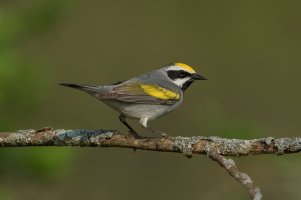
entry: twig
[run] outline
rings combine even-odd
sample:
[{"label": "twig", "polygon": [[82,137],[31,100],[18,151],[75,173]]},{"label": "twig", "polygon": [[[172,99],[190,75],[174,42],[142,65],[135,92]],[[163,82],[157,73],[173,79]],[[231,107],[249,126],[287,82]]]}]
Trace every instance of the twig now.
[{"label": "twig", "polygon": [[232,159],[228,158],[228,159],[218,153],[218,151],[210,149],[207,155],[213,160],[219,163],[221,167],[222,167],[235,179],[242,184],[248,193],[250,197],[254,200],[260,200],[262,199],[262,195],[259,188],[256,186],[255,185],[252,180],[246,173],[240,172],[239,171],[235,163]]},{"label": "twig", "polygon": [[301,151],[301,137],[291,138],[282,138],[276,139],[272,137],[248,140],[234,139],[227,139],[213,136],[209,137],[196,136],[192,137],[162,137],[140,138],[136,138],[131,135],[122,134],[116,131],[110,130],[67,130],[61,129],[55,130],[48,127],[37,131],[33,130],[22,130],[15,132],[10,132],[0,133],[0,147],[14,147],[37,146],[80,146],[103,147],[117,147],[138,149],[154,151],[171,152],[183,153],[185,156],[190,157],[194,154],[206,154],[212,159],[217,162],[228,171],[230,175],[234,177],[238,181],[245,187],[252,199],[257,200],[261,199],[261,194],[259,189],[253,183],[250,177],[246,173],[239,172],[233,160],[225,158],[224,156],[245,156],[251,154],[273,154],[280,155],[292,153],[296,153]]}]

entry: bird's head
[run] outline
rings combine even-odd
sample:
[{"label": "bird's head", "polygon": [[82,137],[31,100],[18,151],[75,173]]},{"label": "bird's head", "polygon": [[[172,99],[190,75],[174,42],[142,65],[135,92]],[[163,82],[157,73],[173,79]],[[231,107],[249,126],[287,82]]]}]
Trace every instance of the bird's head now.
[{"label": "bird's head", "polygon": [[205,77],[197,73],[196,72],[192,67],[186,64],[182,63],[172,63],[174,64],[170,64],[165,67],[165,72],[166,72],[168,77],[171,81],[172,82],[178,86],[184,91],[188,88],[191,84],[192,83],[197,80],[208,80]]}]

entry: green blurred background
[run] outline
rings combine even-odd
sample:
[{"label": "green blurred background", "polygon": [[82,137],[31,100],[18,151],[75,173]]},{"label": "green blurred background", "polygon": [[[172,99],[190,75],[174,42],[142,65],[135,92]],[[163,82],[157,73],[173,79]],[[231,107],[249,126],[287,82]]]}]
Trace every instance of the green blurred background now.
[{"label": "green blurred background", "polygon": [[[216,135],[229,138],[286,137],[299,136],[301,127],[300,119],[301,107],[300,79],[301,67],[301,20],[300,1],[182,1],[178,0],[152,1],[40,0],[1,0],[0,7],[0,131],[11,131],[19,129],[37,129],[47,126],[69,129],[116,129],[122,131],[127,130],[118,120],[118,114],[88,95],[58,86],[59,82],[105,84],[132,77],[175,61],[187,63],[210,80],[196,83],[186,92],[184,104],[174,112],[150,124],[172,135],[190,136],[195,135]],[[12,148],[0,149],[0,199],[16,200],[23,199],[156,199],[249,199],[244,189],[220,167],[205,156],[195,156],[191,160],[177,154],[149,152],[112,148],[48,148]],[[240,169],[248,173],[260,187],[266,199],[301,199],[300,154],[281,156],[266,155],[235,158]],[[134,120],[129,122],[142,131]]]}]

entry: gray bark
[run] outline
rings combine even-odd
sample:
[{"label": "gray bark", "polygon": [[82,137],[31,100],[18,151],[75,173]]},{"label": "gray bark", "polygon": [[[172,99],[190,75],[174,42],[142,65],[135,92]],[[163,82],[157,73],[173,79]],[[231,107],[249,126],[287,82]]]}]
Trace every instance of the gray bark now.
[{"label": "gray bark", "polygon": [[245,173],[240,172],[232,159],[226,158],[223,156],[245,156],[251,154],[273,154],[280,155],[292,153],[296,153],[301,151],[301,138],[272,138],[272,137],[248,140],[236,139],[227,139],[214,136],[208,137],[199,136],[187,137],[169,137],[148,137],[136,138],[130,134],[123,134],[113,130],[67,130],[61,129],[55,130],[48,127],[40,130],[20,130],[16,132],[4,132],[0,133],[0,147],[14,147],[37,146],[75,146],[98,147],[114,147],[129,148],[154,151],[182,153],[189,158],[194,154],[205,154],[213,160],[217,162],[233,177],[242,184],[252,199],[257,200],[261,199],[262,195],[259,188],[255,186],[250,177]]}]

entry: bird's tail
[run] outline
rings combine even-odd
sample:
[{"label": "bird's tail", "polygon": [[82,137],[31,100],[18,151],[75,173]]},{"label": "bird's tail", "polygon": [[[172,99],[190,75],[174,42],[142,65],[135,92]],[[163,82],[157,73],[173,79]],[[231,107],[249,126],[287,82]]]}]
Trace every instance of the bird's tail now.
[{"label": "bird's tail", "polygon": [[84,91],[90,93],[95,93],[99,92],[102,88],[98,86],[86,85],[77,84],[63,83],[58,84],[63,86],[72,88]]}]

